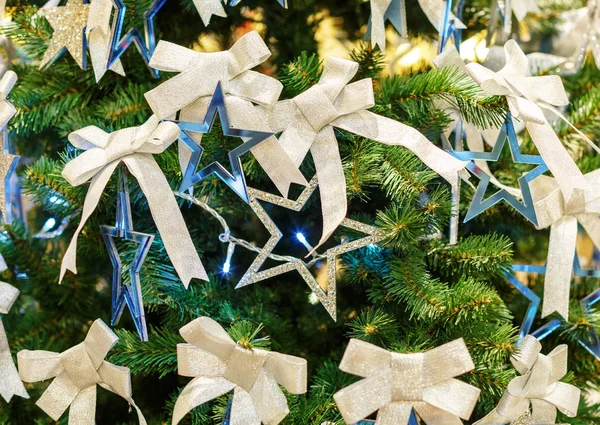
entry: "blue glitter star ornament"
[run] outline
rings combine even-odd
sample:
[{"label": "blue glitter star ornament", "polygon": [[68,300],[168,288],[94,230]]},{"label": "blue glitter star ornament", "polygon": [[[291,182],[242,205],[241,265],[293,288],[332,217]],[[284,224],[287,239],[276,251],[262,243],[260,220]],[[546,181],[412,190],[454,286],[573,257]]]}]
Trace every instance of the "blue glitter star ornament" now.
[{"label": "blue glitter star ornament", "polygon": [[138,28],[132,28],[122,37],[123,24],[126,12],[126,7],[123,0],[112,0],[117,10],[113,21],[112,30],[110,51],[108,60],[107,69],[110,69],[121,56],[122,56],[132,43],[134,43],[151,73],[155,78],[159,78],[159,72],[149,66],[150,59],[155,51],[156,43],[154,21],[155,16],[167,0],[154,0],[150,8],[144,14],[144,38]]},{"label": "blue glitter star ornament", "polygon": [[[205,117],[203,123],[177,122],[181,132],[180,138],[192,152],[191,157],[183,176],[179,191],[182,192],[214,173],[248,204],[249,198],[244,174],[240,157],[273,135],[272,133],[250,130],[232,128],[230,122],[225,103],[224,95],[220,81],[217,86]],[[218,162],[214,162],[196,172],[204,149],[196,143],[189,134],[189,132],[206,133],[210,132],[217,113],[219,114],[223,135],[238,137],[245,141],[228,153],[232,174],[222,165]]]},{"label": "blue glitter star ornament", "polygon": [[[112,309],[111,326],[118,324],[125,307],[129,308],[138,333],[142,341],[148,341],[148,334],[139,275],[142,266],[155,236],[133,231],[130,202],[126,178],[127,168],[123,165],[119,165],[119,191],[117,197],[117,214],[115,226],[99,226],[113,266],[112,287]],[[129,268],[130,284],[122,284],[122,273],[123,265],[115,243],[116,238],[138,243],[137,251]]]},{"label": "blue glitter star ornament", "polygon": [[[541,156],[537,155],[524,155],[520,151],[516,134],[510,113],[509,113],[500,133],[492,152],[477,152],[453,150],[449,152],[457,158],[463,160],[470,161],[466,168],[480,181],[464,221],[465,223],[503,200],[508,203],[533,224],[537,226],[537,220],[529,184],[532,180],[549,170]],[[490,176],[478,167],[474,161],[479,160],[490,162],[497,161],[507,140],[508,140],[513,162],[517,163],[538,165],[538,166],[518,179],[524,203],[520,202],[503,188],[484,200],[485,193],[490,183]]]}]

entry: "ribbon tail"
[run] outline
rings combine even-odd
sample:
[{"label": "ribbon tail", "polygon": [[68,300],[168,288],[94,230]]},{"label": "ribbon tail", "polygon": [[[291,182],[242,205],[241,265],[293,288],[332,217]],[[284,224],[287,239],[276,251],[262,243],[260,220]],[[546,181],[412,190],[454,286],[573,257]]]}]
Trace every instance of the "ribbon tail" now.
[{"label": "ribbon tail", "polygon": [[96,399],[96,386],[94,385],[80,391],[73,401],[70,407],[69,414],[68,425],[95,425]]},{"label": "ribbon tail", "polygon": [[474,423],[474,425],[504,425],[510,422],[510,419],[505,418],[497,412],[497,409],[493,409],[490,413],[480,420]]},{"label": "ribbon tail", "polygon": [[[104,361],[98,370],[98,373],[103,381],[100,385],[104,388],[124,398],[136,411],[140,425],[148,425],[143,414],[133,399],[132,394],[130,371],[128,368],[114,365],[105,361]],[[71,413],[73,408],[71,407]]]},{"label": "ribbon tail", "polygon": [[253,404],[250,394],[240,387],[236,387],[234,391],[233,399],[231,408],[230,425],[261,425],[261,420]]},{"label": "ribbon tail", "polygon": [[280,423],[289,413],[289,409],[287,403],[287,399],[272,376],[271,376],[263,369],[260,373],[254,385],[249,393],[254,407],[262,423],[275,425]]},{"label": "ribbon tail", "polygon": [[147,199],[152,216],[163,241],[168,255],[185,287],[189,286],[191,279],[196,278],[208,281],[208,276],[199,257],[171,188],[160,168],[151,154],[138,154],[124,158],[125,163],[138,182]]},{"label": "ribbon tail", "polygon": [[392,1],[393,0],[371,0],[370,4],[371,6],[371,44],[374,49],[377,44],[382,51],[385,49],[386,42],[385,31],[385,14]]},{"label": "ribbon tail", "polygon": [[225,11],[221,0],[193,0],[193,2],[196,7],[205,26],[208,26],[213,15],[221,17],[228,17]]},{"label": "ribbon tail", "polygon": [[459,417],[444,410],[436,407],[432,405],[425,403],[415,403],[415,409],[419,416],[425,424],[430,425],[462,425],[462,422]]},{"label": "ribbon tail", "polygon": [[11,355],[7,338],[2,321],[0,319],[0,375],[2,378],[0,381],[0,395],[8,404],[14,395],[16,395],[28,399],[29,396],[19,376],[18,372]]},{"label": "ribbon tail", "polygon": [[412,410],[412,405],[404,403],[390,403],[379,410],[376,421],[375,425],[408,425],[410,418]]},{"label": "ribbon tail", "polygon": [[62,281],[67,270],[71,271],[77,275],[76,261],[77,247],[77,240],[80,233],[87,221],[98,205],[102,194],[111,176],[118,165],[118,161],[114,161],[113,163],[109,164],[93,177],[84,201],[82,216],[79,224],[64,255],[61,265],[59,283]]},{"label": "ribbon tail", "polygon": [[562,218],[551,226],[547,263],[547,268],[544,286],[544,296],[542,314],[542,318],[546,317],[555,311],[559,313],[563,318],[568,319],[569,299],[569,294],[577,236],[577,219],[572,216],[567,216]]},{"label": "ribbon tail", "polygon": [[[79,393],[79,389],[74,384],[66,372],[62,371],[52,382],[35,404],[40,408],[54,420],[57,421],[74,401]],[[91,425],[95,424],[92,419]],[[89,422],[86,424],[81,425],[88,425]]]},{"label": "ribbon tail", "polygon": [[550,403],[544,400],[533,399],[531,400],[532,418],[532,422],[535,424],[552,424],[556,423],[557,413],[557,408]]},{"label": "ribbon tail", "polygon": [[367,417],[392,401],[391,396],[392,392],[391,383],[391,374],[383,375],[383,374],[366,378],[348,386],[339,391],[334,395],[334,399],[346,423],[353,424]]},{"label": "ribbon tail", "polygon": [[184,389],[178,398],[175,404],[173,413],[172,424],[176,425],[182,420],[185,415],[195,408],[215,398],[225,394],[234,389],[236,385],[223,378],[212,379],[199,377],[191,381]]}]

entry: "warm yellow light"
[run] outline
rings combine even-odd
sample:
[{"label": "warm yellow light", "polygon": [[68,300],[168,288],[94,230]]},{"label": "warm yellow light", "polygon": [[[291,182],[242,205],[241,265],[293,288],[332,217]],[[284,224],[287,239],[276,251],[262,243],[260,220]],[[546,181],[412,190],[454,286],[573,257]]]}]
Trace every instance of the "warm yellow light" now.
[{"label": "warm yellow light", "polygon": [[422,59],[423,55],[422,50],[418,47],[414,47],[407,53],[400,58],[398,62],[400,66],[409,67],[417,63]]},{"label": "warm yellow light", "polygon": [[486,41],[485,33],[481,32],[473,36],[461,43],[461,58],[471,61],[477,61],[479,62],[483,60],[488,56],[489,50]]}]

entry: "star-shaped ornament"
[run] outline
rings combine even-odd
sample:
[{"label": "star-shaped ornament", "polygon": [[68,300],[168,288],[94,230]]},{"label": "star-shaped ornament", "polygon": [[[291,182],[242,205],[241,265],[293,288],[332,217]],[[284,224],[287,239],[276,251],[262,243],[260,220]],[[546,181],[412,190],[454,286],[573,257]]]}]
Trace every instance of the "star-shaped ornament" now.
[{"label": "star-shaped ornament", "polygon": [[0,207],[2,214],[5,223],[10,224],[12,221],[12,217],[10,205],[11,195],[11,186],[10,179],[16,168],[20,157],[15,155],[10,154],[0,150],[0,183],[2,187],[0,191]]},{"label": "star-shaped ornament", "polygon": [[68,0],[67,5],[40,10],[40,14],[45,17],[54,30],[52,38],[40,64],[40,69],[53,62],[67,50],[82,69],[86,69],[87,63],[86,56],[87,44],[85,33],[90,8],[90,4],[84,4],[83,0]]},{"label": "star-shaped ornament", "polygon": [[[338,245],[327,250],[323,255],[313,254],[313,259],[307,263],[301,259],[293,257],[277,257],[283,264],[263,270],[261,269],[265,261],[272,256],[273,250],[281,239],[283,235],[261,204],[262,201],[297,212],[301,211],[310,197],[317,190],[318,183],[315,176],[295,201],[262,191],[251,188],[247,189],[250,198],[249,204],[270,234],[270,238],[264,246],[260,249],[259,254],[237,284],[236,288],[240,288],[293,270],[297,271],[333,319],[336,320],[337,311],[336,304],[336,260],[339,255],[376,243],[382,240],[384,236],[377,228],[347,218],[342,221],[341,226],[366,234],[368,236],[352,241],[343,241]],[[327,261],[327,284],[325,289],[321,287],[309,269],[322,259]],[[300,242],[306,246],[309,251],[314,251],[300,232],[297,237]]]},{"label": "star-shaped ornament", "polygon": [[[529,185],[532,180],[549,170],[541,156],[537,155],[525,155],[521,154],[511,115],[509,114],[501,130],[498,139],[491,152],[477,152],[452,150],[448,151],[457,158],[463,160],[470,161],[466,168],[480,181],[464,221],[465,223],[503,200],[508,203],[533,224],[537,226],[537,219]],[[474,161],[480,161],[493,162],[498,160],[507,140],[508,140],[513,162],[517,163],[538,165],[534,169],[520,177],[518,181],[522,196],[522,203],[504,188],[485,199],[485,195],[491,180],[490,176],[477,166]]]},{"label": "star-shaped ornament", "polygon": [[[278,3],[283,7],[287,9],[288,7],[288,0],[277,0]],[[232,6],[236,6],[243,0],[230,0],[229,5]]]},{"label": "star-shaped ornament", "polygon": [[[273,135],[272,133],[250,130],[232,128],[230,124],[221,83],[218,83],[204,119],[202,123],[185,122],[181,121],[177,123],[181,130],[180,138],[192,152],[179,189],[182,192],[214,173],[248,204],[249,198],[245,178],[240,157]],[[224,136],[232,136],[241,138],[244,142],[228,153],[232,171],[231,173],[222,165],[218,162],[214,162],[196,172],[202,156],[203,148],[197,144],[188,133],[209,133],[218,112],[223,132]]]},{"label": "star-shaped ornament", "polygon": [[[148,341],[148,335],[139,274],[154,239],[153,235],[133,231],[130,202],[126,179],[126,167],[122,164],[119,169],[119,191],[117,199],[117,217],[115,226],[101,225],[100,229],[113,266],[112,287],[112,310],[111,325],[115,326],[119,321],[126,305],[129,309],[141,341]],[[137,243],[138,248],[129,268],[130,283],[124,284],[122,280],[123,265],[114,239],[121,239]]]}]

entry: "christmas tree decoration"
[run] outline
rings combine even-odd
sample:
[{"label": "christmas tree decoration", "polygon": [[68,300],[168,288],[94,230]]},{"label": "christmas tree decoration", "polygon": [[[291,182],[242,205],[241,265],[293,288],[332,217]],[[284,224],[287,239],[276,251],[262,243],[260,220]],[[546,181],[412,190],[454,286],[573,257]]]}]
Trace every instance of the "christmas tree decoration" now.
[{"label": "christmas tree decoration", "polygon": [[556,108],[570,104],[559,75],[551,75],[536,77],[528,77],[528,59],[515,41],[511,40],[504,45],[506,64],[499,72],[494,72],[477,63],[466,64],[466,70],[481,87],[487,95],[506,96],[511,114],[516,118],[521,119],[525,122],[525,126],[537,149],[555,178],[565,197],[569,199],[573,196],[577,197],[582,190],[591,190],[581,172],[560,141],[544,114],[544,110],[552,113],[563,120],[584,140],[594,149],[600,152],[599,148],[584,134],[570,123]]},{"label": "christmas tree decoration", "polygon": [[353,424],[378,411],[377,425],[406,425],[413,409],[423,422],[428,425],[441,425],[462,423],[459,418],[469,419],[481,390],[454,378],[475,369],[469,352],[463,340],[459,339],[443,345],[424,353],[405,354],[390,352],[372,344],[352,338],[345,352],[339,367],[342,371],[365,378],[335,393],[334,399],[346,423]]},{"label": "christmas tree decoration", "polygon": [[84,0],[67,0],[67,5],[44,9],[40,9],[40,14],[46,18],[54,30],[54,33],[46,51],[40,63],[40,69],[54,61],[61,56],[64,51],[68,50],[72,57],[82,69],[86,69],[87,65],[86,53],[87,47],[87,40],[85,36],[86,27],[90,10],[90,4],[84,4]]},{"label": "christmas tree decoration", "polygon": [[[235,287],[239,288],[292,271],[297,271],[333,319],[336,320],[337,315],[336,298],[336,260],[339,255],[376,243],[382,240],[384,236],[377,228],[346,218],[341,222],[341,226],[366,234],[368,236],[352,241],[347,241],[329,249],[322,255],[316,255],[307,263],[301,259],[293,257],[284,257],[284,263],[261,271],[264,262],[271,256],[272,251],[281,239],[283,235],[259,201],[263,201],[273,205],[296,211],[301,211],[318,186],[317,178],[313,178],[300,195],[296,201],[291,200],[251,188],[249,187],[250,205],[257,216],[269,232],[270,237],[266,244],[261,248],[258,255]],[[325,258],[327,262],[327,286],[325,291],[313,276],[309,268]],[[307,246],[307,250],[314,253],[314,249],[308,243],[303,234],[299,233],[297,237],[299,241]]]},{"label": "christmas tree decoration", "polygon": [[[323,232],[317,247],[324,243],[345,218],[347,210],[346,183],[334,127],[388,145],[407,147],[429,167],[452,185],[456,187],[460,176],[464,176],[467,163],[459,160],[435,146],[420,133],[414,129],[401,123],[368,111],[374,104],[373,84],[370,78],[364,79],[348,84],[358,71],[358,63],[331,56],[326,64],[318,84],[313,86],[293,99],[279,102],[273,111],[269,111],[271,126],[275,132],[283,131],[279,139],[280,144],[297,166],[301,165],[309,150],[314,161],[320,188],[323,217]],[[287,196],[289,185],[282,193]]]},{"label": "christmas tree decoration", "polygon": [[490,7],[490,20],[488,28],[488,40],[496,33],[496,29],[498,25],[498,21],[502,21],[502,30],[505,37],[509,37],[512,32],[512,14],[514,14],[518,22],[523,21],[526,15],[530,13],[539,13],[540,11],[536,0],[506,0],[500,1],[496,0],[492,0]]},{"label": "christmas tree decoration", "polygon": [[526,273],[545,274],[546,270],[546,266],[525,265],[519,264],[513,264],[511,268],[511,272],[505,270],[504,275],[508,283],[514,287],[519,293],[528,299],[530,303],[527,309],[521,326],[519,332],[517,343],[518,346],[530,332],[534,320],[540,305],[540,298],[529,288],[520,281],[517,278],[513,273]]},{"label": "christmas tree decoration", "polygon": [[20,157],[2,151],[0,154],[0,209],[5,223],[12,223],[12,214],[10,206],[11,196],[11,185],[10,180],[12,175],[16,169]]},{"label": "christmas tree decoration", "polygon": [[557,36],[556,45],[556,49],[559,54],[566,57],[564,59],[569,67],[564,67],[568,72],[568,74],[573,74],[581,68],[588,54],[591,53],[597,67],[600,67],[600,8],[597,0],[587,0],[587,7],[574,10],[569,10],[563,13],[561,17],[563,21],[559,28],[560,32]]},{"label": "christmas tree decoration", "polygon": [[516,354],[511,358],[511,362],[521,375],[514,378],[508,385],[506,391],[495,409],[474,425],[494,425],[510,423],[529,416],[532,424],[555,424],[558,410],[569,417],[575,417],[577,413],[581,391],[574,386],[560,381],[568,372],[567,365],[568,349],[566,345],[557,346],[548,356],[541,354],[542,345],[532,336],[527,336],[523,341]]},{"label": "christmas tree decoration", "polygon": [[[214,173],[224,182],[239,196],[246,202],[249,202],[245,178],[240,157],[273,136],[273,133],[252,130],[233,128],[230,122],[222,87],[219,81],[207,111],[203,123],[178,122],[178,126],[182,131],[180,138],[192,152],[190,160],[185,170],[179,190],[184,191],[190,188],[203,179]],[[224,135],[238,137],[244,140],[242,144],[228,153],[232,174],[218,162],[214,162],[196,172],[204,150],[192,138],[188,132],[201,133],[208,133],[211,129],[218,112],[222,129]]]},{"label": "christmas tree decoration", "polygon": [[205,26],[208,26],[213,15],[225,18],[227,15],[223,5],[224,1],[222,0],[192,0],[197,9],[200,15],[202,21]]},{"label": "christmas tree decoration", "polygon": [[372,47],[378,46],[383,51],[386,45],[385,30],[385,22],[390,21],[398,33],[403,37],[407,37],[406,8],[403,0],[370,0],[371,14],[365,38],[371,40]]},{"label": "christmas tree decoration", "polygon": [[168,122],[160,122],[157,117],[153,116],[141,126],[122,129],[109,134],[95,126],[86,127],[70,134],[69,141],[77,148],[86,151],[66,164],[62,173],[64,178],[73,186],[78,186],[92,179],[85,199],[81,221],[62,260],[60,276],[61,281],[68,269],[76,274],[77,239],[86,222],[98,205],[101,196],[112,174],[122,161],[137,181],[148,202],[151,213],[171,261],[186,289],[193,278],[209,280],[193,243],[169,184],[153,156],[164,151],[176,140],[180,132],[176,124]]},{"label": "christmas tree decoration", "polygon": [[596,247],[600,247],[600,195],[598,191],[600,184],[600,170],[596,170],[583,176],[590,190],[586,191],[579,190],[575,195],[567,198],[559,186],[557,180],[546,176],[532,187],[535,210],[538,217],[537,228],[542,229],[550,227],[550,237],[547,260],[547,270],[544,286],[544,301],[542,311],[542,317],[546,317],[555,311],[559,313],[563,318],[568,319],[570,283],[573,272],[573,259],[576,253],[578,222],[583,227]]},{"label": "christmas tree decoration", "polygon": [[[277,0],[278,3],[283,7],[287,9],[288,7],[288,0]],[[243,0],[230,0],[229,3],[232,6],[236,6]]]},{"label": "christmas tree decoration", "polygon": [[529,186],[533,180],[549,170],[541,156],[535,155],[525,155],[521,153],[516,134],[511,117],[509,113],[506,121],[500,132],[499,137],[491,152],[451,151],[454,156],[463,160],[474,160],[497,161],[507,140],[510,148],[513,161],[517,163],[538,165],[536,168],[520,177],[519,181],[523,202],[522,204],[504,188],[485,199],[484,198],[491,180],[490,176],[483,171],[473,162],[468,163],[467,168],[480,182],[464,220],[466,222],[480,214],[502,200],[508,203],[522,215],[537,226],[537,220],[530,188]]},{"label": "christmas tree decoration", "polygon": [[[0,315],[0,395],[8,404],[14,395],[26,398],[30,398],[20,378],[12,358],[5,330]],[[8,283],[0,282],[0,314],[8,314],[11,308],[15,302],[19,294],[19,290]]]},{"label": "christmas tree decoration", "polygon": [[307,390],[307,361],[301,358],[261,349],[246,349],[236,343],[218,323],[207,317],[200,317],[181,328],[180,333],[186,343],[177,345],[178,367],[178,375],[195,378],[184,388],[175,404],[172,421],[173,425],[177,425],[191,410],[215,398],[233,391],[233,398],[230,414],[230,423],[259,424],[263,423],[277,425],[289,414],[286,397],[279,387],[280,384],[291,394],[304,394]]},{"label": "christmas tree decoration", "polygon": [[[131,208],[127,180],[127,169],[126,165],[119,165],[119,173],[116,222],[115,226],[101,226],[101,232],[105,243],[107,247],[113,268],[112,285],[112,309],[111,326],[117,325],[125,307],[129,308],[138,333],[142,341],[148,341],[148,332],[146,322],[139,275],[142,266],[150,249],[154,236],[147,234],[133,231]],[[115,242],[115,238],[123,239],[137,243],[138,247],[132,262],[129,267],[130,283],[125,285],[122,281],[122,263]]]},{"label": "christmas tree decoration", "polygon": [[[144,12],[144,37],[138,28],[131,28],[123,37],[122,35],[124,20],[126,12],[126,7],[123,0],[112,0],[116,8],[116,12],[113,20],[110,47],[106,68],[111,69],[115,66],[118,66],[117,62],[133,42],[153,76],[158,79],[159,75],[157,70],[153,69],[149,62],[154,52],[156,44],[154,22],[155,16],[167,0],[154,0],[148,10]],[[110,14],[108,2],[98,5],[98,16],[104,17],[94,22],[99,26],[106,20],[106,14]]]},{"label": "christmas tree decoration", "polygon": [[0,130],[5,130],[9,121],[13,118],[17,111],[10,101],[8,101],[7,98],[14,87],[18,79],[17,75],[14,71],[8,70],[4,74],[0,80]]},{"label": "christmas tree decoration", "polygon": [[[273,78],[251,70],[265,61],[271,54],[265,43],[255,30],[241,37],[227,52],[201,53],[171,43],[160,41],[149,65],[161,71],[179,72],[179,74],[144,94],[150,106],[159,119],[169,119],[174,117],[177,111],[181,111],[178,120],[185,122],[204,122],[216,86],[220,82],[225,94],[225,101],[231,126],[236,128],[273,133],[265,120],[265,114],[253,104],[268,108],[273,108],[282,90],[282,84]],[[307,181],[282,148],[274,135],[252,149],[252,153],[279,190],[282,191],[292,183],[307,185]],[[184,142],[180,142],[179,149],[182,172],[186,170],[190,161],[190,153]],[[199,144],[201,143],[201,132],[192,138]]]},{"label": "christmas tree decoration", "polygon": [[117,59],[111,67],[107,67],[111,46],[111,37],[110,22],[113,9],[113,4],[112,0],[91,0],[91,2],[86,29],[86,35],[95,76],[97,82],[101,80],[108,69],[120,75],[125,76],[125,72],[121,63],[120,59]]},{"label": "christmas tree decoration", "polygon": [[62,353],[22,350],[17,354],[20,378],[26,383],[35,383],[55,378],[35,404],[39,407],[56,422],[70,406],[69,425],[95,425],[96,385],[116,394],[123,398],[136,410],[140,425],[146,425],[146,421],[142,413],[133,400],[132,395],[130,372],[128,368],[116,366],[103,359],[118,341],[117,335],[112,332],[101,319],[97,319],[91,326],[84,341]]}]

